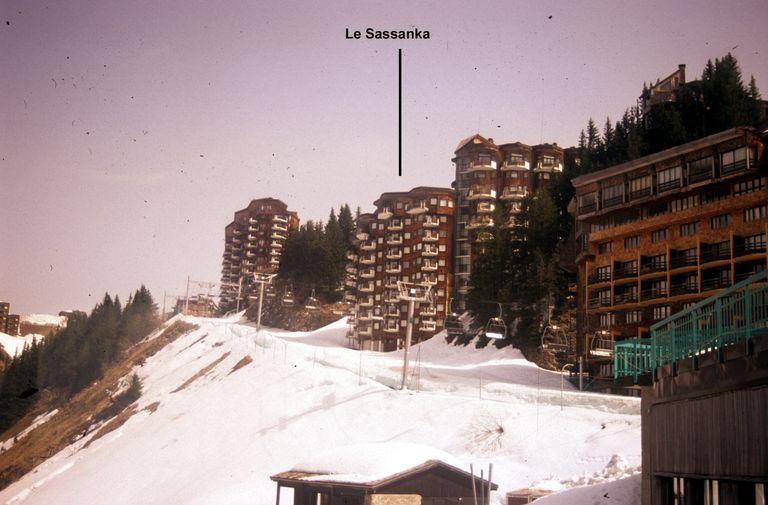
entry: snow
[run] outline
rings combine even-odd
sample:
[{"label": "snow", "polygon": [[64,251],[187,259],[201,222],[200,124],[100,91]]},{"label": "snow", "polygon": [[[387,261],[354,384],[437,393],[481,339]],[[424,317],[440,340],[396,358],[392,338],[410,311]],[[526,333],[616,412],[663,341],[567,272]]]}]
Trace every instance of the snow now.
[{"label": "snow", "polygon": [[629,505],[641,503],[641,476],[638,474],[606,483],[574,488],[539,499],[533,502],[537,505],[572,505],[576,504],[603,505]]},{"label": "snow", "polygon": [[0,452],[8,450],[17,442],[28,435],[32,431],[49,420],[60,411],[58,409],[54,409],[53,411],[37,416],[29,426],[12,438],[0,443]]},{"label": "snow", "polygon": [[[301,465],[333,472],[338,476],[366,478],[439,453],[464,470],[472,462],[477,472],[493,463],[493,479],[500,489],[492,495],[493,504],[502,504],[506,492],[546,481],[561,489],[602,478],[609,467],[611,480],[634,473],[640,463],[640,424],[638,399],[576,392],[558,373],[541,370],[515,350],[448,346],[440,334],[410,350],[409,391],[399,391],[403,352],[382,353],[362,352],[346,348],[346,325],[343,319],[314,332],[290,332],[265,328],[258,333],[253,324],[233,316],[223,319],[178,316],[173,320],[186,320],[200,327],[163,348],[134,370],[144,382],[136,413],[123,426],[82,448],[97,430],[45,461],[32,472],[0,492],[0,505],[71,503],[86,505],[136,503],[235,504],[274,503],[276,486],[268,477]],[[390,446],[393,460],[374,461],[353,451],[362,444],[375,452]],[[179,385],[224,356],[209,372],[175,393]],[[281,503],[292,503],[291,489],[282,489]],[[253,361],[233,373],[233,367],[248,355]],[[422,448],[405,451],[397,444],[418,444]],[[157,401],[159,405],[154,413],[141,409]],[[329,459],[334,450],[338,461],[331,468]]]},{"label": "snow", "polygon": [[44,338],[42,335],[34,334],[23,336],[12,336],[2,332],[0,332],[0,346],[9,356],[13,357],[22,353],[25,345],[31,345],[34,341],[38,341]]},{"label": "snow", "polygon": [[34,325],[63,327],[66,326],[67,320],[66,316],[62,316],[46,314],[29,314],[21,317],[21,322]]},{"label": "snow", "polygon": [[332,449],[318,453],[294,466],[291,471],[321,474],[301,479],[361,483],[371,483],[416,467],[430,461],[439,461],[466,471],[462,462],[446,452],[432,447],[413,443],[393,442],[391,443],[377,443],[355,444]]}]

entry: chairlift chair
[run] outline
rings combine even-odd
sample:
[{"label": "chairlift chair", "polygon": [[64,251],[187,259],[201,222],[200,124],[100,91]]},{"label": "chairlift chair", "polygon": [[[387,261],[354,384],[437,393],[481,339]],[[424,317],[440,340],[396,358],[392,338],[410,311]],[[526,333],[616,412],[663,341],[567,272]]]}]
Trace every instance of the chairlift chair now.
[{"label": "chairlift chair", "polygon": [[459,314],[452,310],[452,303],[453,299],[451,298],[449,301],[449,308],[450,312],[445,319],[444,326],[449,336],[456,336],[464,334],[464,326],[460,318]]},{"label": "chairlift chair", "polygon": [[565,331],[556,325],[547,325],[542,333],[541,344],[542,349],[557,352],[568,351],[570,347]]},{"label": "chairlift chair", "polygon": [[500,303],[498,304],[499,310],[499,315],[495,317],[491,317],[488,321],[485,327],[485,337],[492,339],[505,339],[507,332],[507,326],[503,319],[502,308]]},{"label": "chairlift chair", "polygon": [[315,296],[315,290],[313,289],[310,297],[306,300],[304,305],[305,309],[312,311],[319,310],[320,306],[319,300]]},{"label": "chairlift chair", "polygon": [[295,301],[291,288],[285,292],[285,293],[282,299],[282,304],[289,307],[294,305]]}]

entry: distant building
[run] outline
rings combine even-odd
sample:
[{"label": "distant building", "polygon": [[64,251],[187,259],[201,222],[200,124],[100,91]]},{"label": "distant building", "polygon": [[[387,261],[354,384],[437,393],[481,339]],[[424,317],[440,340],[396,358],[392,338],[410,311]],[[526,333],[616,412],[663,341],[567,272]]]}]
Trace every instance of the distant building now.
[{"label": "distant building", "polygon": [[398,300],[398,281],[428,284],[432,287],[433,303],[416,306],[415,321],[412,336],[414,343],[423,341],[442,329],[451,291],[452,277],[452,237],[454,226],[455,193],[451,188],[418,187],[406,192],[385,192],[374,202],[375,212],[358,217],[353,251],[349,257],[346,281],[346,299],[356,307],[351,336],[353,346],[360,349],[383,351],[395,350],[403,346],[406,332],[408,302]]},{"label": "distant building", "polygon": [[10,304],[9,302],[0,302],[0,332],[7,333],[8,318],[9,314]]},{"label": "distant building", "polygon": [[5,331],[8,335],[17,336],[20,334],[20,316],[17,314],[9,314],[7,317],[6,329]]},{"label": "distant building", "polygon": [[555,143],[530,146],[519,142],[497,145],[492,138],[485,138],[477,134],[460,141],[454,155],[456,200],[453,268],[455,280],[454,284],[457,295],[456,309],[464,309],[474,259],[482,244],[492,238],[490,231],[493,227],[496,209],[500,206],[503,211],[504,226],[513,227],[521,208],[522,199],[546,187],[555,173],[563,172],[565,151]]},{"label": "distant building", "polygon": [[744,127],[729,130],[648,156],[575,178],[573,182],[576,192],[575,212],[577,240],[580,248],[578,259],[578,323],[579,347],[593,376],[608,378],[613,376],[613,343],[632,337],[646,337],[651,325],[766,268],[768,264],[766,247],[768,187],[768,158],[765,151],[766,134]]},{"label": "distant building", "polygon": [[235,308],[240,300],[240,307],[244,309],[247,305],[247,298],[253,286],[253,273],[275,273],[279,265],[282,251],[290,230],[298,228],[299,219],[296,213],[287,209],[287,205],[281,201],[273,198],[264,198],[251,201],[247,207],[234,213],[234,221],[225,227],[225,246],[222,264],[220,303],[222,309],[227,310]]},{"label": "distant building", "polygon": [[651,110],[653,106],[664,103],[673,102],[677,100],[681,90],[685,87],[686,81],[685,70],[686,64],[679,64],[678,69],[663,79],[657,81],[656,83],[645,89],[638,99],[638,107],[641,114],[644,115]]},{"label": "distant building", "polygon": [[213,299],[209,297],[201,295],[191,296],[190,297],[188,302],[185,298],[178,298],[174,310],[174,314],[182,314],[200,317],[213,317],[219,312],[219,308]]}]

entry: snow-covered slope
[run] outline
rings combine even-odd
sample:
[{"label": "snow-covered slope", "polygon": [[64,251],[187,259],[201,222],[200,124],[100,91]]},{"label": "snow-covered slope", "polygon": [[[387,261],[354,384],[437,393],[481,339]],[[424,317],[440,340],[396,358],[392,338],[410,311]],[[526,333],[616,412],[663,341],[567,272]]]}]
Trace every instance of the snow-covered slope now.
[{"label": "snow-covered slope", "polygon": [[33,325],[46,326],[52,326],[61,327],[66,326],[67,320],[66,316],[62,316],[47,314],[30,314],[21,316],[21,322]]},{"label": "snow-covered slope", "polygon": [[42,335],[32,334],[24,336],[12,336],[2,332],[0,332],[0,346],[9,356],[13,357],[22,352],[25,345],[31,344],[36,340],[40,340],[44,338]]},{"label": "snow-covered slope", "polygon": [[[107,503],[266,504],[275,502],[275,486],[268,476],[312,460],[317,453],[354,444],[409,443],[427,445],[477,469],[493,463],[494,481],[500,485],[493,501],[501,503],[504,492],[544,481],[582,484],[622,456],[629,467],[611,474],[614,479],[633,472],[640,461],[639,403],[633,399],[580,393],[565,383],[561,393],[561,376],[530,364],[515,349],[449,347],[440,335],[412,349],[411,391],[398,391],[403,354],[360,352],[344,348],[346,325],[344,319],[316,332],[296,333],[266,329],[259,333],[250,325],[231,319],[186,318],[200,328],[172,342],[136,369],[145,387],[136,412],[123,426],[82,448],[92,434],[60,452],[0,494],[0,504],[78,503],[82,505]],[[291,503],[290,490],[283,490],[282,503]]]}]

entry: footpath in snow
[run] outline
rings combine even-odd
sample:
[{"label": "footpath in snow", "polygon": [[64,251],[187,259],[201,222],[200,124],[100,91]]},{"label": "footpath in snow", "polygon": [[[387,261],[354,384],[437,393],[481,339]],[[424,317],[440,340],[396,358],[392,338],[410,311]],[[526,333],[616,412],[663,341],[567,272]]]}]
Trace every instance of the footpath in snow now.
[{"label": "footpath in snow", "polygon": [[[499,349],[450,346],[440,334],[412,349],[408,391],[399,391],[403,352],[382,353],[360,352],[346,348],[344,319],[314,332],[256,331],[252,324],[236,319],[187,318],[200,327],[170,344],[135,369],[144,384],[137,411],[123,426],[83,448],[90,436],[61,451],[0,494],[0,505],[62,503],[95,504],[172,503],[199,504],[274,504],[275,486],[268,476],[289,469],[319,453],[360,444],[417,444],[445,453],[467,469],[471,462],[478,468],[494,464],[494,481],[500,486],[491,502],[502,503],[506,491],[536,485],[557,489],[611,481],[638,472],[640,461],[639,402],[635,399],[576,392],[559,374],[538,368],[513,348]],[[154,413],[141,409],[157,403]],[[283,494],[282,503],[291,503],[291,497]]]}]

